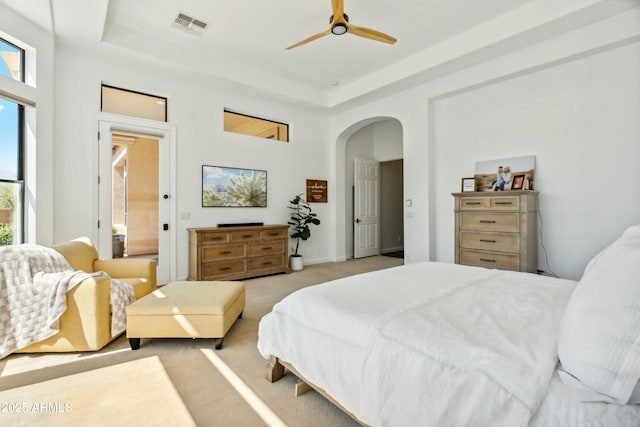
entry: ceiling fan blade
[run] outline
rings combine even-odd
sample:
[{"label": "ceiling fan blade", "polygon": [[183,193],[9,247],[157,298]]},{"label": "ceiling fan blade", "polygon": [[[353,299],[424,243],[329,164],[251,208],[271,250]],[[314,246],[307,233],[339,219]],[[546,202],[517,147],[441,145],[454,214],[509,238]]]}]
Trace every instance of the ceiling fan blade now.
[{"label": "ceiling fan blade", "polygon": [[332,0],[332,13],[335,19],[337,17],[342,17],[344,14],[344,0]]},{"label": "ceiling fan blade", "polygon": [[331,34],[331,28],[329,28],[325,30],[310,37],[292,45],[286,48],[287,50],[295,48],[325,36]]},{"label": "ceiling fan blade", "polygon": [[368,28],[351,25],[347,23],[348,33],[358,36],[371,39],[382,42],[392,44],[396,43],[397,39],[381,32]]}]

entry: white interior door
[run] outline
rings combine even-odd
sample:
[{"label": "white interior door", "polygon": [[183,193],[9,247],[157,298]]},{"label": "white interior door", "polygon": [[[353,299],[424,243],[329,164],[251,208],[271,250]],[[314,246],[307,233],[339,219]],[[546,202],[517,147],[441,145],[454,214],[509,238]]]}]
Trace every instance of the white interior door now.
[{"label": "white interior door", "polygon": [[158,139],[158,169],[159,173],[158,186],[158,239],[157,284],[165,284],[175,279],[176,263],[175,202],[173,197],[175,185],[175,165],[171,159],[175,159],[175,128],[164,123],[141,119],[105,114],[99,114],[102,119],[98,119],[98,168],[99,172],[98,187],[98,250],[101,258],[105,259],[112,258],[112,214],[113,210],[112,201],[112,135],[116,133]]},{"label": "white interior door", "polygon": [[354,258],[358,258],[376,255],[380,254],[379,197],[379,162],[367,159],[355,158],[354,171],[355,175],[354,180],[355,184],[354,199]]}]

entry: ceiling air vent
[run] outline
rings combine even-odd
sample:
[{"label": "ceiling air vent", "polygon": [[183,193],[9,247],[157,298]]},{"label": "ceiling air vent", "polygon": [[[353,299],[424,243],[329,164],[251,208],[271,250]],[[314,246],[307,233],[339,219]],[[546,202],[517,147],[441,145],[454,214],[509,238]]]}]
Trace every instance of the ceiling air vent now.
[{"label": "ceiling air vent", "polygon": [[173,27],[181,29],[189,33],[200,35],[202,34],[208,25],[208,24],[200,20],[196,19],[181,12],[179,12],[174,20],[172,24]]}]

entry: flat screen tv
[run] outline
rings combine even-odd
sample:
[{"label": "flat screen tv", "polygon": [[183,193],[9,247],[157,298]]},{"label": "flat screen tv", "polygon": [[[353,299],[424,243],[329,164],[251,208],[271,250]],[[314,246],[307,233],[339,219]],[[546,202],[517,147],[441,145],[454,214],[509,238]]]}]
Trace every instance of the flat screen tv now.
[{"label": "flat screen tv", "polygon": [[267,207],[267,171],[263,170],[235,168],[231,167],[214,166],[202,165],[202,207]]}]

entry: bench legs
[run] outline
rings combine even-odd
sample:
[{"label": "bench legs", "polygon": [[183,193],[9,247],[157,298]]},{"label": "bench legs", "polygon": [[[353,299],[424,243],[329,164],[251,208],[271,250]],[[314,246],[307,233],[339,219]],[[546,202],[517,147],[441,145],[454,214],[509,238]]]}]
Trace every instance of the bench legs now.
[{"label": "bench legs", "polygon": [[[132,350],[138,350],[140,347],[140,338],[129,338],[129,342]],[[218,350],[222,349],[224,337],[221,337],[215,346],[215,349]],[[236,319],[242,319],[243,314],[242,310]]]},{"label": "bench legs", "polygon": [[130,345],[132,350],[138,350],[140,347],[140,338],[129,338]]},{"label": "bench legs", "polygon": [[[129,338],[129,340],[130,346],[132,350],[138,350],[140,347],[140,338]],[[215,346],[215,350],[219,350],[223,348],[223,342],[224,338],[220,338],[217,342]]]}]

